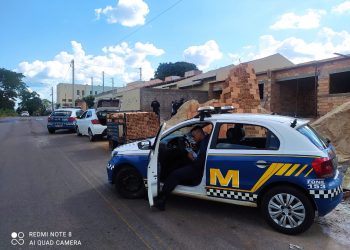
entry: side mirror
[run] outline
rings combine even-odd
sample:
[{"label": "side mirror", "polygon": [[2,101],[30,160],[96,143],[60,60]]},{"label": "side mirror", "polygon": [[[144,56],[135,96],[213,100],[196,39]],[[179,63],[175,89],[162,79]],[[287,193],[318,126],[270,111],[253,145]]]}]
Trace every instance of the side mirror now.
[{"label": "side mirror", "polygon": [[137,144],[139,149],[142,150],[147,150],[151,149],[151,142],[148,140],[144,141],[137,142],[139,143]]}]

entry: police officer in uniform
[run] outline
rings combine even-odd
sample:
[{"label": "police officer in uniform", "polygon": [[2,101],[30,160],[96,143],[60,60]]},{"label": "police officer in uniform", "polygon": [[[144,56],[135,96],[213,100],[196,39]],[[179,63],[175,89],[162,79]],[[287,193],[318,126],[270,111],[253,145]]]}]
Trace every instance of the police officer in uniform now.
[{"label": "police officer in uniform", "polygon": [[185,181],[190,181],[199,184],[201,180],[203,175],[207,149],[209,141],[210,136],[205,134],[201,126],[195,126],[191,131],[192,136],[196,143],[199,149],[197,153],[189,151],[187,156],[191,160],[191,164],[186,165],[173,171],[166,179],[163,186],[162,190],[155,200],[155,207],[162,211],[165,210],[165,203],[168,197],[178,184]]}]

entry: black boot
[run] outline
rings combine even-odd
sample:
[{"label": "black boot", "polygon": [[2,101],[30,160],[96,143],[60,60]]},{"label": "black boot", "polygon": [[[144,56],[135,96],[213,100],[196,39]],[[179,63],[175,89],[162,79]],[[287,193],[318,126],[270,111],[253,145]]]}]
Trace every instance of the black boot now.
[{"label": "black boot", "polygon": [[154,198],[154,207],[158,208],[160,211],[164,211],[165,209],[165,198],[163,194],[162,196],[161,192],[157,197]]}]

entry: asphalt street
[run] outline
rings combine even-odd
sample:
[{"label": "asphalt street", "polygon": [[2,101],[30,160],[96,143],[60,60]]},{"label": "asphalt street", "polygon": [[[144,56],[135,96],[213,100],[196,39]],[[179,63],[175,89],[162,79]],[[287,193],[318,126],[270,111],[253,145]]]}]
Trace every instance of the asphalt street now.
[{"label": "asphalt street", "polygon": [[169,199],[166,211],[162,212],[150,208],[146,199],[128,200],[119,197],[107,181],[106,166],[110,156],[106,141],[89,142],[87,137],[78,137],[74,134],[63,131],[50,135],[46,128],[47,117],[36,117],[22,118],[0,118],[0,249],[178,249],[301,249],[350,249],[345,245],[328,235],[327,228],[316,223],[306,232],[297,236],[290,236],[277,233],[267,225],[257,209],[174,196]]}]

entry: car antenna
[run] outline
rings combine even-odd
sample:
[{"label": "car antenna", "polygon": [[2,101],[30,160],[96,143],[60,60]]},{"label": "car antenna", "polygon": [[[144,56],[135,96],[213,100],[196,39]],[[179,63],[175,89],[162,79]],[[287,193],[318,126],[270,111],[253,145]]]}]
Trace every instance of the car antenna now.
[{"label": "car antenna", "polygon": [[293,128],[295,128],[295,127],[297,123],[297,119],[294,119],[294,120],[291,124],[290,126]]}]

